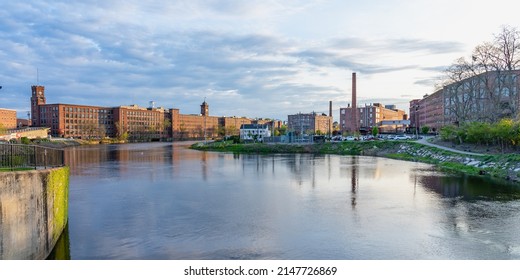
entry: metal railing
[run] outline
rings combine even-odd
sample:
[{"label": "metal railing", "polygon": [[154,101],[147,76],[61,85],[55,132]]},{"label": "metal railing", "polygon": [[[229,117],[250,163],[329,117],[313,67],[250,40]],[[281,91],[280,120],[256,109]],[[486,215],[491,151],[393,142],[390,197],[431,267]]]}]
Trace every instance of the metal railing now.
[{"label": "metal railing", "polygon": [[26,168],[39,169],[65,166],[64,165],[64,150],[33,145],[11,144],[0,144],[0,168],[13,170]]}]

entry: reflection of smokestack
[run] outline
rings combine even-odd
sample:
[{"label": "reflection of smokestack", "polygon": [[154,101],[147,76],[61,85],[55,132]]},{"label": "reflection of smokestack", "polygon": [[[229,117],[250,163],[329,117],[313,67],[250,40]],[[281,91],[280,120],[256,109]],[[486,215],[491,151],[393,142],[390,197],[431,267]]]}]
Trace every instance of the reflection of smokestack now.
[{"label": "reflection of smokestack", "polygon": [[356,97],[357,99],[356,86],[356,74],[354,71],[352,74],[352,126],[353,132],[357,132],[358,130],[358,126],[359,124],[357,118],[357,102]]},{"label": "reflection of smokestack", "polygon": [[329,117],[332,117],[332,101],[329,101]]}]

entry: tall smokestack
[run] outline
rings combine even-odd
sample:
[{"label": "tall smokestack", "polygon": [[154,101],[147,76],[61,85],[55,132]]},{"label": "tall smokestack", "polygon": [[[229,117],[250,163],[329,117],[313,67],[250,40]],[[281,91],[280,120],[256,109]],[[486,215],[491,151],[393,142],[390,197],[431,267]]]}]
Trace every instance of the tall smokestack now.
[{"label": "tall smokestack", "polygon": [[356,83],[356,74],[354,71],[352,74],[352,128],[353,132],[357,132],[359,124],[357,118],[357,102]]},{"label": "tall smokestack", "polygon": [[329,117],[332,117],[332,101],[329,101]]}]

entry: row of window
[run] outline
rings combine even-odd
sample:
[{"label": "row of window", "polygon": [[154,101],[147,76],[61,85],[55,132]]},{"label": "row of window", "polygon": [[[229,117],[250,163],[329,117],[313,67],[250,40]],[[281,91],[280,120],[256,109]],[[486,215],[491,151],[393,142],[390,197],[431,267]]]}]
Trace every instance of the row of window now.
[{"label": "row of window", "polygon": [[64,107],[64,111],[67,112],[87,113],[94,113],[109,114],[113,114],[113,109],[101,109],[87,108],[69,107]]},{"label": "row of window", "polygon": [[84,120],[80,120],[76,119],[72,120],[66,119],[65,122],[67,124],[88,124],[92,123],[105,124],[113,124],[114,122],[110,120],[100,120],[96,122],[89,121],[82,119]]},{"label": "row of window", "polygon": [[158,113],[154,113],[146,111],[141,112],[139,111],[127,111],[126,115],[129,116],[156,116],[160,115]]}]

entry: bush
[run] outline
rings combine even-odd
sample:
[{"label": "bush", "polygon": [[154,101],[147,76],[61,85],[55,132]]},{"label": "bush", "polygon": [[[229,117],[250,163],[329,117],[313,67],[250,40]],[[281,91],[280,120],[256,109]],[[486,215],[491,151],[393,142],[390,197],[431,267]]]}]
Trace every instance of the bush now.
[{"label": "bush", "polygon": [[451,125],[446,126],[440,129],[440,135],[442,140],[460,143],[468,143],[489,145],[491,144],[500,146],[503,150],[509,148],[520,146],[520,121],[516,121],[509,119],[503,119],[495,123],[488,123],[476,122],[466,123],[458,127]]},{"label": "bush", "polygon": [[20,139],[22,144],[29,145],[31,142],[29,138],[25,137],[21,137],[21,139]]},{"label": "bush", "polygon": [[457,138],[457,130],[458,128],[453,125],[449,125],[442,127],[440,130],[440,136],[442,140],[446,141],[450,141],[454,142]]}]

